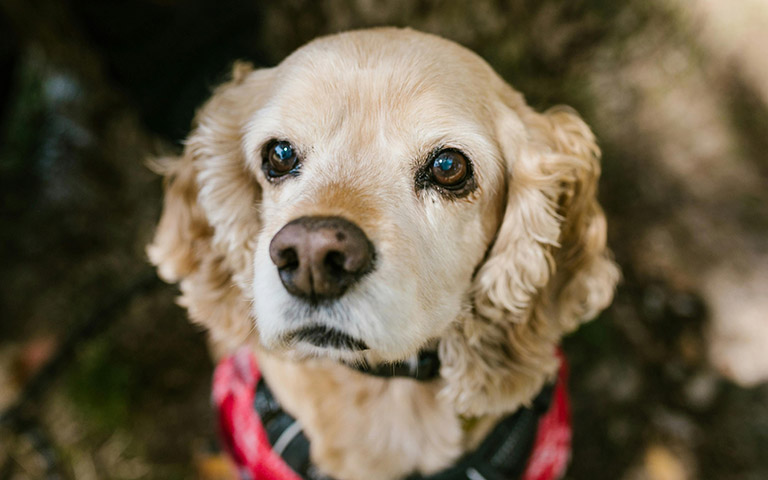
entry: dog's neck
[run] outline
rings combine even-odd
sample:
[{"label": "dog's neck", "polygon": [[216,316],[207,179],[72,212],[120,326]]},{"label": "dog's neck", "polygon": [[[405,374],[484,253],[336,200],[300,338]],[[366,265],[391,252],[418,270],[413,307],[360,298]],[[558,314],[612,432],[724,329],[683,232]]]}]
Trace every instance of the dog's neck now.
[{"label": "dog's neck", "polygon": [[[322,470],[333,474],[335,478],[367,478],[373,480],[388,480],[405,477],[413,471],[436,472],[452,464],[465,452],[476,447],[498,420],[494,415],[473,420],[469,429],[466,420],[457,415],[451,403],[438,395],[445,382],[439,378],[429,381],[415,381],[411,378],[384,378],[371,374],[362,374],[355,369],[331,360],[292,361],[259,351],[258,358],[265,379],[284,408],[301,423],[312,445],[312,459]],[[394,457],[400,461],[392,463]]]},{"label": "dog's neck", "polygon": [[[439,376],[425,382],[417,380],[408,365],[390,366],[396,370],[402,367],[401,376],[388,371],[384,379],[368,370],[363,373],[330,360],[295,362],[263,355],[260,361],[264,378],[254,389],[256,395],[255,408],[261,418],[274,451],[283,457],[290,467],[308,478],[315,478],[318,471],[340,480],[366,478],[385,480],[408,479],[518,478],[530,469],[550,472],[544,478],[559,478],[567,461],[570,435],[564,366],[556,383],[545,386],[530,404],[500,418],[488,415],[467,419],[457,414],[445,397],[438,393],[444,382]],[[429,363],[434,353],[424,352],[418,358]],[[270,391],[269,383],[274,381],[275,396]]]}]

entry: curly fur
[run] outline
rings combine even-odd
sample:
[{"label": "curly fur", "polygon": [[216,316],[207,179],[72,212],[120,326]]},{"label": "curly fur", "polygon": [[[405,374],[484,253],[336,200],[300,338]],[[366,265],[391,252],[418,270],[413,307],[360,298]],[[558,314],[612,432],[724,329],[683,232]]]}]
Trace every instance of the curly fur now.
[{"label": "curly fur", "polygon": [[[575,113],[564,107],[553,108],[541,116],[526,107],[519,96],[513,96],[510,105],[528,127],[528,141],[503,141],[506,158],[518,160],[510,168],[512,177],[516,180],[508,193],[507,209],[490,254],[478,272],[473,287],[474,311],[455,322],[454,329],[441,343],[442,372],[449,382],[442,394],[450,396],[462,413],[477,415],[510,411],[531,399],[556,372],[559,364],[553,353],[563,335],[572,331],[582,322],[592,319],[611,302],[619,273],[606,248],[606,221],[596,198],[596,187],[600,172],[598,147],[590,130]],[[498,136],[505,139],[503,120]]]},{"label": "curly fur", "polygon": [[[480,58],[449,41],[407,30],[380,29],[335,35],[308,44],[273,69],[258,70],[237,63],[231,80],[218,88],[199,112],[182,156],[157,162],[166,180],[164,210],[148,255],[166,281],[180,281],[181,300],[192,320],[207,327],[216,354],[224,354],[247,342],[257,351],[266,377],[287,409],[300,419],[311,440],[314,463],[336,478],[397,479],[413,471],[433,472],[451,463],[482,436],[482,431],[465,431],[459,416],[476,416],[483,431],[495,417],[529,402],[559,367],[555,349],[563,336],[610,304],[619,273],[606,246],[606,221],[596,198],[600,152],[587,125],[573,111],[559,106],[540,115],[527,106],[522,96],[501,80]],[[366,354],[369,361],[403,359],[428,343],[437,343],[442,363],[441,381],[426,385],[410,381],[367,378],[338,364],[334,352],[297,352],[276,342],[277,333],[306,314],[281,289],[264,249],[280,226],[301,214],[343,215],[358,223],[382,252],[382,267],[343,299],[343,305],[321,319],[340,322],[375,348]],[[413,195],[408,163],[431,143],[453,140],[474,153],[479,190],[466,199],[448,201],[431,192]],[[301,152],[316,163],[301,171],[304,180],[276,188],[259,176],[259,147],[271,134],[320,139]],[[351,159],[346,149],[360,154]],[[446,237],[456,242],[444,247]]]}]

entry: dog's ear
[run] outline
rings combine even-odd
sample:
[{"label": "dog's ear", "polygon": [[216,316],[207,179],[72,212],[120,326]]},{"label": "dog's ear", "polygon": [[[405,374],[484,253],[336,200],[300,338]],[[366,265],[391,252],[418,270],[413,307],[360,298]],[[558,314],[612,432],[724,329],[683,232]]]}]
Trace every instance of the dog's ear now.
[{"label": "dog's ear", "polygon": [[555,270],[547,289],[545,298],[552,303],[553,323],[559,324],[563,334],[571,332],[581,323],[592,319],[610,304],[621,274],[606,245],[607,228],[605,216],[597,198],[597,190],[600,173],[600,151],[591,130],[573,110],[565,107],[555,107],[542,115],[534,114],[529,124],[530,131],[539,133],[550,150],[550,154],[540,153],[543,177],[551,179],[548,196],[556,209],[560,222],[559,237],[553,253]]},{"label": "dog's ear", "polygon": [[507,167],[507,204],[496,238],[485,260],[476,273],[472,294],[474,311],[458,324],[451,340],[443,342],[441,354],[448,360],[442,372],[448,380],[447,395],[452,396],[461,412],[475,414],[509,411],[530,400],[556,371],[558,362],[555,352],[562,336],[582,322],[592,318],[610,303],[619,274],[606,247],[606,221],[596,198],[597,183],[600,175],[599,150],[590,129],[572,110],[560,106],[539,115],[522,102],[521,97],[514,97],[497,119],[497,136]]},{"label": "dog's ear", "polygon": [[206,256],[210,248],[211,229],[197,201],[198,192],[195,166],[188,156],[153,159],[150,166],[156,173],[163,175],[164,199],[162,213],[152,243],[147,246],[147,253],[150,260],[157,268],[159,276],[167,282],[176,282],[198,269],[200,259]]},{"label": "dog's ear", "polygon": [[[499,123],[500,144],[508,166],[507,205],[496,239],[487,259],[476,275],[474,301],[478,314],[493,321],[527,322],[538,299],[551,301],[560,312],[558,320],[565,331],[570,331],[582,321],[592,318],[610,302],[618,274],[606,246],[606,220],[595,194],[600,174],[600,151],[589,128],[574,111],[566,107],[556,107],[541,115],[522,105],[517,111],[518,117],[505,116]],[[518,118],[522,120],[523,132],[515,123]]]},{"label": "dog's ear", "polygon": [[260,225],[258,210],[261,192],[246,167],[243,149],[243,136],[246,124],[264,98],[271,82],[271,70],[255,70],[248,64],[236,63],[231,80],[218,87],[211,98],[197,113],[192,132],[186,141],[183,153],[180,157],[160,159],[154,163],[156,170],[164,176],[164,206],[154,239],[147,249],[148,256],[164,280],[171,282],[180,281],[181,304],[188,308],[191,319],[209,329],[212,341],[219,350],[225,350],[244,340],[252,329],[247,310],[254,243]]}]

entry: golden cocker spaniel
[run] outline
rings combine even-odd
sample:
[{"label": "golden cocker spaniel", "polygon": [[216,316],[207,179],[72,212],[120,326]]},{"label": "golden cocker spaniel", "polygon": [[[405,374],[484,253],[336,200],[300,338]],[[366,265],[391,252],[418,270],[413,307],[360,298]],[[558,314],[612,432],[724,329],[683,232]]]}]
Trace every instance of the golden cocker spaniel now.
[{"label": "golden cocker spaniel", "polygon": [[[477,445],[499,418],[529,403],[558,370],[557,350],[561,337],[608,306],[620,274],[606,246],[606,221],[596,198],[600,153],[590,129],[571,109],[559,107],[538,114],[477,55],[450,41],[406,29],[382,28],[323,37],[302,47],[274,68],[255,70],[248,64],[236,63],[231,80],[216,89],[211,99],[200,109],[182,155],[157,161],[166,179],[164,210],[148,254],[164,279],[180,283],[181,301],[193,321],[207,327],[215,354],[224,356],[243,344],[253,349],[265,378],[279,401],[300,423],[311,443],[312,462],[324,473],[341,480],[396,480],[415,472],[428,473],[444,469]],[[439,353],[439,378],[428,382],[364,375],[349,365],[378,365],[404,361],[430,347]]]}]

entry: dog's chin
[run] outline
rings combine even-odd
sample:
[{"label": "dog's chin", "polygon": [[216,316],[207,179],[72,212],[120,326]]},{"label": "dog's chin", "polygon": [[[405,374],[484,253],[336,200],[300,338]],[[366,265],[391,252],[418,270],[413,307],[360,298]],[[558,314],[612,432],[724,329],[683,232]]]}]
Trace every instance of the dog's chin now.
[{"label": "dog's chin", "polygon": [[313,358],[328,358],[349,363],[362,362],[370,348],[364,341],[338,329],[318,324],[311,324],[300,328],[285,332],[279,336],[279,341],[265,346],[270,350],[281,353],[293,359],[302,360]]},{"label": "dog's chin", "polygon": [[263,345],[267,350],[293,360],[300,361],[312,359],[328,359],[351,365],[374,365],[382,363],[393,363],[403,361],[407,361],[416,355],[424,348],[430,346],[435,347],[437,342],[426,342],[418,348],[406,351],[388,352],[375,348],[371,348],[363,341],[335,329],[317,326],[311,326],[281,334],[278,342],[269,342]]},{"label": "dog's chin", "polygon": [[305,342],[318,347],[327,347],[340,350],[360,351],[369,350],[368,345],[362,340],[354,337],[338,329],[321,325],[310,325],[294,330],[286,335],[286,343],[299,342]]},{"label": "dog's chin", "polygon": [[305,341],[301,341],[282,351],[289,358],[299,361],[311,359],[327,359],[352,365],[361,364],[365,363],[370,351],[356,351],[331,347],[314,345]]},{"label": "dog's chin", "polygon": [[257,276],[264,275],[259,283],[263,283],[254,299],[253,314],[261,343],[266,350],[291,359],[326,358],[352,363],[361,362],[372,363],[405,361],[420,351],[430,339],[439,338],[441,331],[446,326],[436,325],[439,329],[427,329],[423,326],[439,323],[417,307],[418,303],[414,297],[387,287],[376,288],[380,283],[370,282],[369,289],[356,288],[337,301],[318,305],[311,305],[288,294],[272,276],[272,269],[264,273],[257,269]]}]

